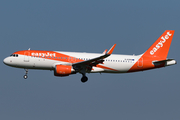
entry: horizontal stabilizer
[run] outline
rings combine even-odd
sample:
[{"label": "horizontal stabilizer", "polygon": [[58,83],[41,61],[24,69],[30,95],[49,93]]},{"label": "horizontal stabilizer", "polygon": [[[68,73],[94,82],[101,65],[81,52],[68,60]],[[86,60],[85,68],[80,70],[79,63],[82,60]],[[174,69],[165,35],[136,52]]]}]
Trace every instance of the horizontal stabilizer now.
[{"label": "horizontal stabilizer", "polygon": [[166,59],[168,60],[155,61],[153,61],[153,64],[156,66],[163,64],[165,64],[165,66],[168,66],[173,65],[178,63],[173,59]]}]

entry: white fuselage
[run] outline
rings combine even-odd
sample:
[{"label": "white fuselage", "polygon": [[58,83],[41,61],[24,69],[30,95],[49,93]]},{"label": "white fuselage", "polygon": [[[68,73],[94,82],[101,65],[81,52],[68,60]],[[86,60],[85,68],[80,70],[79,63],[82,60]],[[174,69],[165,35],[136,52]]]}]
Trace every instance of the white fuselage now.
[{"label": "white fuselage", "polygon": [[[67,57],[63,57],[59,56],[59,57],[52,56],[52,58],[50,57],[51,58],[44,56],[32,56],[20,55],[19,53],[18,57],[13,56],[7,57],[5,60],[4,58],[4,63],[10,66],[15,67],[29,69],[39,69],[50,70],[54,70],[56,65],[58,64],[67,65],[71,65],[79,60],[83,60],[84,61],[95,58],[103,54],[88,53],[72,52],[65,52],[55,51],[55,52],[67,55],[69,56],[73,56],[74,58]],[[136,56],[128,55],[124,55],[112,54],[112,55],[104,59],[104,60],[103,64],[98,64],[101,66],[93,67],[94,68],[90,71],[92,72],[96,72],[117,73],[122,73],[126,72],[138,61],[141,56],[141,55]],[[140,63],[142,64],[138,67],[142,67],[143,63]]]}]

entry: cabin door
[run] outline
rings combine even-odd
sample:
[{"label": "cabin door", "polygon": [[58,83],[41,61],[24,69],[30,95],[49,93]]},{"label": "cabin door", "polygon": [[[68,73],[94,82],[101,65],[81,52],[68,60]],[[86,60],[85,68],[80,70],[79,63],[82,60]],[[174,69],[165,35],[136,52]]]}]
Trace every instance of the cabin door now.
[{"label": "cabin door", "polygon": [[143,58],[140,58],[138,61],[137,67],[143,67]]},{"label": "cabin door", "polygon": [[29,62],[30,52],[26,52],[28,51],[24,52],[24,62]]}]

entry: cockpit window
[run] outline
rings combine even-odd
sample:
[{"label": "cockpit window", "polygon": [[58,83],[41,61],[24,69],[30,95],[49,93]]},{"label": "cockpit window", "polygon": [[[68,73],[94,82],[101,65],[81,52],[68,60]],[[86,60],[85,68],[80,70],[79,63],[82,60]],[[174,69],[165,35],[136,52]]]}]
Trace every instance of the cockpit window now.
[{"label": "cockpit window", "polygon": [[18,54],[11,54],[10,56],[14,57],[18,57]]}]

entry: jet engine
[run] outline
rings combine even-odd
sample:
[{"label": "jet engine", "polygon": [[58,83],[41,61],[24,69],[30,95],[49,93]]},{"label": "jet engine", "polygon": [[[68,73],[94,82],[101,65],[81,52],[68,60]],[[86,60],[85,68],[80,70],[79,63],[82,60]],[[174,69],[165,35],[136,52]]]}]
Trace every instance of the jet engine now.
[{"label": "jet engine", "polygon": [[54,75],[57,76],[61,76],[59,77],[68,76],[71,74],[75,73],[75,70],[71,67],[73,66],[63,65],[57,65],[55,66]]}]

